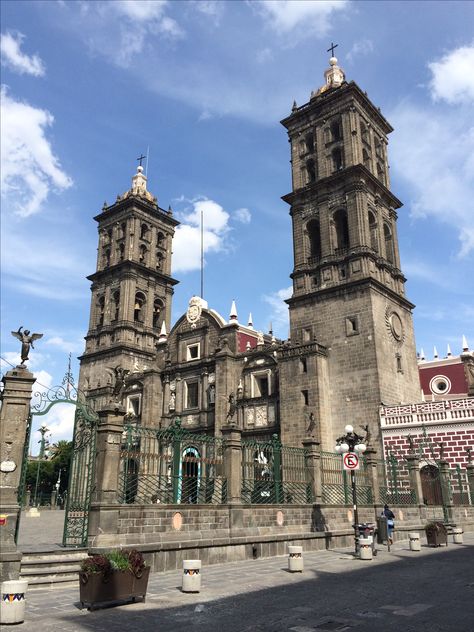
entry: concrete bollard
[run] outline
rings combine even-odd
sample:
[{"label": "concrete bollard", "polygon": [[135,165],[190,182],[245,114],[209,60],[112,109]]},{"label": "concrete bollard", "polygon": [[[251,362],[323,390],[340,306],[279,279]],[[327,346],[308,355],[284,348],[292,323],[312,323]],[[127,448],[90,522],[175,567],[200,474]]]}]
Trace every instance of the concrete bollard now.
[{"label": "concrete bollard", "polygon": [[182,592],[200,592],[201,586],[201,560],[183,560],[183,569],[182,588]]},{"label": "concrete bollard", "polygon": [[361,560],[373,560],[373,551],[372,546],[373,542],[373,538],[374,537],[370,536],[366,538],[359,537],[359,554]]},{"label": "concrete bollard", "polygon": [[289,545],[288,548],[289,552],[288,563],[288,570],[291,572],[301,572],[304,570],[303,557],[303,546],[297,546]]},{"label": "concrete bollard", "polygon": [[452,532],[453,534],[453,542],[457,544],[463,544],[463,532],[462,528],[453,528]]},{"label": "concrete bollard", "polygon": [[409,535],[409,542],[410,550],[413,551],[420,551],[421,547],[420,534],[416,532],[410,532]]},{"label": "concrete bollard", "polygon": [[15,624],[24,622],[26,602],[26,593],[28,584],[28,580],[12,580],[3,582],[2,581],[1,588],[0,617],[0,624]]}]

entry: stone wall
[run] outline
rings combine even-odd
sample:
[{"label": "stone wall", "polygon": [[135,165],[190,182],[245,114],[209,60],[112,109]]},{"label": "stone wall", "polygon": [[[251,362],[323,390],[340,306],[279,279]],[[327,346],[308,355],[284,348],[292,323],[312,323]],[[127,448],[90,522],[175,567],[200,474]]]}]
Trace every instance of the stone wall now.
[{"label": "stone wall", "polygon": [[[184,559],[201,559],[204,565],[286,554],[288,544],[301,544],[306,551],[348,547],[353,544],[352,509],[343,505],[333,506],[311,505],[183,506],[167,505],[114,506],[113,511],[118,513],[118,533],[101,535],[91,538],[89,544],[90,552],[95,553],[119,546],[135,547],[143,551],[154,572],[180,568]],[[392,507],[396,517],[395,539],[407,539],[407,532],[413,530],[422,530],[428,520],[424,516],[424,508],[416,506]],[[474,507],[455,507],[456,523],[467,531],[474,531]],[[382,507],[364,506],[359,508],[359,522],[374,522],[381,512]]]}]

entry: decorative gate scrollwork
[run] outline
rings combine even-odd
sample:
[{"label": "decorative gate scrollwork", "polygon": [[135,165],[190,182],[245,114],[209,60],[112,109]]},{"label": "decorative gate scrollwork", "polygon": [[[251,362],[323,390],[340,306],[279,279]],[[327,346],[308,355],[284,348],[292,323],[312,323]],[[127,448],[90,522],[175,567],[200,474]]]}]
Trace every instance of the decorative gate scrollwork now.
[{"label": "decorative gate scrollwork", "polygon": [[[45,416],[56,404],[71,404],[76,406],[73,435],[73,445],[67,493],[63,539],[63,546],[68,547],[82,547],[87,545],[88,524],[91,499],[93,489],[96,445],[96,433],[98,422],[98,415],[87,403],[84,394],[75,387],[72,375],[67,372],[62,385],[53,387],[43,392],[34,393],[34,403],[31,407],[30,412],[29,428],[31,428],[33,416]],[[21,491],[23,495],[24,476],[22,471],[22,485]],[[27,450],[29,443],[29,432],[25,444]]]}]

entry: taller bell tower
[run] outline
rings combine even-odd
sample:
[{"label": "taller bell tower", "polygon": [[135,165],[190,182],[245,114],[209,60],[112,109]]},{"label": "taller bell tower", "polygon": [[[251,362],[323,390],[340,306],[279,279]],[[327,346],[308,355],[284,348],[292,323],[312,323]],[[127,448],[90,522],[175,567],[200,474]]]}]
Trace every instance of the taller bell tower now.
[{"label": "taller bell tower", "polygon": [[173,218],[171,210],[165,211],[159,207],[157,199],[147,189],[147,179],[140,164],[132,180],[131,188],[122,195],[118,195],[114,205],[104,204],[101,213],[94,218],[98,224],[99,241],[96,271],[87,278],[91,281],[91,308],[85,351],[80,360],[81,364],[79,385],[97,404],[104,403],[109,395],[114,380],[110,370],[118,366],[131,372],[141,372],[153,363],[156,352],[156,344],[163,326],[169,331],[170,327],[173,288],[177,281],[171,275],[172,241],[175,229],[179,222]]},{"label": "taller bell tower", "polygon": [[348,82],[335,57],[330,57],[330,67],[325,73],[325,85],[311,94],[309,102],[300,107],[294,104],[291,114],[281,122],[288,131],[291,150],[292,192],[282,198],[291,206],[294,248],[293,293],[289,300],[291,341],[296,343],[314,340],[327,348],[329,402],[326,420],[335,436],[347,424],[370,423],[373,434],[378,435],[378,407],[380,403],[398,403],[418,400],[420,392],[412,318],[413,305],[405,296],[405,276],[401,273],[397,234],[397,211],[402,205],[390,190],[387,150],[387,136],[393,129],[380,111],[354,82]]}]

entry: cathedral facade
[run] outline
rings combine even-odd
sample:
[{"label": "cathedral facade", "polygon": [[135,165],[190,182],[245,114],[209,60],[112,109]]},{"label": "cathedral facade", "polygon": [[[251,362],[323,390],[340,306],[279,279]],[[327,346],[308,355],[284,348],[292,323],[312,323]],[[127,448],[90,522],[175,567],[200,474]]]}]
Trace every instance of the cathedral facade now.
[{"label": "cathedral facade", "polygon": [[294,107],[282,124],[287,129],[291,150],[292,191],[283,197],[290,207],[294,258],[292,296],[289,300],[290,338],[283,341],[239,322],[234,304],[229,317],[224,319],[200,297],[192,297],[187,311],[171,327],[171,304],[176,281],[171,275],[172,239],[178,221],[150,194],[142,167],[138,167],[131,189],[98,214],[99,246],[96,272],[90,276],[92,296],[89,327],[81,363],[79,386],[98,409],[111,401],[121,401],[130,420],[149,428],[166,428],[179,416],[183,427],[197,433],[219,436],[222,426],[234,422],[245,437],[265,440],[277,433],[285,445],[300,446],[304,437],[313,436],[329,451],[348,422],[355,427],[369,425],[374,447],[381,447],[379,405],[418,401],[420,390],[412,318],[413,305],[406,299],[398,249],[397,210],[402,205],[390,190],[386,138],[393,128],[354,82],[348,82],[332,56],[323,87],[312,94],[308,103]]}]

